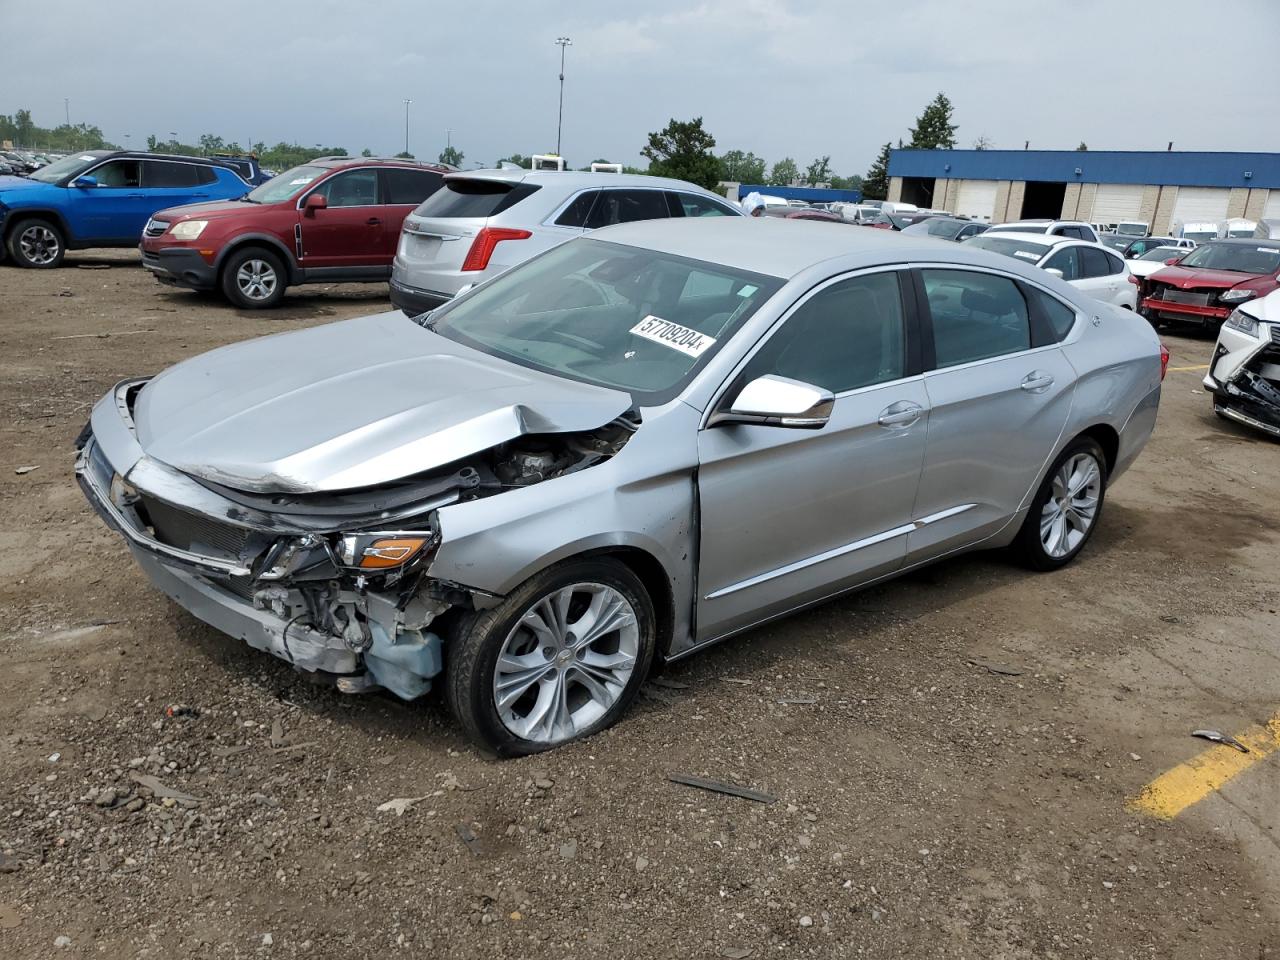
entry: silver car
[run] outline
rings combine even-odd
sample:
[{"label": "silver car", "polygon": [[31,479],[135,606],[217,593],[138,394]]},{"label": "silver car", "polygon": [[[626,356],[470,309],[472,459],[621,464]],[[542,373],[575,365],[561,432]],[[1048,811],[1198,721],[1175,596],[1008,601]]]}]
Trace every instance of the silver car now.
[{"label": "silver car", "polygon": [[446,176],[443,187],[404,220],[390,280],[391,301],[408,315],[416,315],[441,305],[463,290],[566,241],[605,226],[650,219],[743,216],[742,211],[726,199],[684,181],[639,175],[512,170],[482,170]]},{"label": "silver car", "polygon": [[656,660],[676,660],[775,617],[962,551],[1013,546],[1036,571],[1071,562],[1098,526],[1107,489],[1139,455],[1156,421],[1163,367],[1159,340],[1141,318],[1095,300],[1028,263],[951,243],[821,223],[720,219],[631,223],[565,243],[417,319],[393,312],[240,343],[187,360],[149,380],[123,381],[95,406],[76,467],[85,494],[157,586],[201,620],[305,670],[330,674],[345,692],[384,688],[410,699],[439,684],[466,733],[500,755],[534,752],[601,730],[622,715]]}]

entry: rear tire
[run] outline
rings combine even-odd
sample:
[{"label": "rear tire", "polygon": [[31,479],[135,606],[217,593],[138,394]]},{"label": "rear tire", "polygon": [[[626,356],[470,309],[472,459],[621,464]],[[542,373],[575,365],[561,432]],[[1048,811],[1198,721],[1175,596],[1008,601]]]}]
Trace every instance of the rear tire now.
[{"label": "rear tire", "polygon": [[1105,454],[1097,442],[1087,437],[1080,437],[1067,446],[1054,462],[1038,490],[1013,546],[1024,564],[1035,571],[1049,571],[1063,567],[1076,557],[1096,530],[1104,506],[1107,477],[1107,462]]},{"label": "rear tire", "polygon": [[472,614],[459,623],[445,650],[445,694],[452,712],[472,742],[503,757],[537,753],[592,735],[612,725],[629,708],[649,670],[656,650],[656,619],[652,601],[637,576],[622,563],[607,557],[568,561],[534,575],[493,609]]},{"label": "rear tire", "polygon": [[41,269],[50,269],[58,267],[64,259],[66,248],[65,237],[56,223],[40,218],[21,219],[10,229],[7,240],[7,248],[15,264],[22,267]]},{"label": "rear tire", "polygon": [[283,298],[287,285],[287,275],[284,264],[278,255],[262,247],[246,247],[231,253],[221,271],[221,288],[224,295],[231,303],[242,309],[265,309],[277,306]]}]

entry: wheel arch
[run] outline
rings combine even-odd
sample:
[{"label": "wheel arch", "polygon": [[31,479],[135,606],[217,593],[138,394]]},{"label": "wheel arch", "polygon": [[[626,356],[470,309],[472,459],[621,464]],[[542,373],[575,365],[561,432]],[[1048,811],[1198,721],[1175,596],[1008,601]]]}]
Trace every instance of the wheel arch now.
[{"label": "wheel arch", "polygon": [[248,247],[264,247],[281,257],[288,275],[288,285],[297,285],[300,281],[300,272],[292,253],[280,239],[269,234],[257,233],[250,233],[237,236],[226,244],[215,259],[214,267],[216,275],[220,278],[226,262],[233,254]]},{"label": "wheel arch", "polygon": [[63,214],[55,208],[36,207],[38,208],[11,208],[7,214],[3,239],[7,241],[17,226],[25,220],[32,219],[46,219],[54,221],[56,225],[63,235],[64,240],[68,249],[76,247],[78,242]]},{"label": "wheel arch", "polygon": [[1116,466],[1119,454],[1120,436],[1119,431],[1107,423],[1096,423],[1076,433],[1062,448],[1063,449],[1081,438],[1089,438],[1097,442],[1102,449],[1106,458],[1106,469],[1108,477]]},{"label": "wheel arch", "polygon": [[654,606],[657,643],[654,660],[655,664],[666,657],[673,641],[675,615],[674,596],[669,577],[666,570],[656,556],[636,546],[609,546],[590,550],[567,559],[576,560],[606,558],[614,559],[628,568],[641,582]]}]

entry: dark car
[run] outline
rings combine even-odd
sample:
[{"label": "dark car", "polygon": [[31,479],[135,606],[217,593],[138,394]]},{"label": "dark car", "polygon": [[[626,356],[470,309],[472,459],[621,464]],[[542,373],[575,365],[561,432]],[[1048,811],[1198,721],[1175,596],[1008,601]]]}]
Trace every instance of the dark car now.
[{"label": "dark car", "polygon": [[1150,237],[1136,238],[1118,234],[1105,236],[1100,242],[1120,252],[1127,259],[1135,259],[1158,247],[1165,246],[1179,246],[1180,241],[1171,237]]},{"label": "dark car", "polygon": [[959,242],[987,231],[991,225],[961,218],[937,216],[919,220],[903,228],[902,232],[915,235],[925,235],[937,238]]},{"label": "dark car", "polygon": [[1151,275],[1145,285],[1147,294],[1141,302],[1142,313],[1152,320],[1186,321],[1206,325],[1219,325],[1241,303],[1280,290],[1280,240],[1243,238],[1220,240],[1202,244],[1172,265]]},{"label": "dark car", "polygon": [[869,226],[896,231],[901,231],[914,224],[934,218],[936,214],[917,211],[910,212],[882,213],[879,217],[867,224]]},{"label": "dark car", "polygon": [[149,217],[158,209],[202,200],[240,197],[249,187],[232,167],[215,159],[124,151],[90,150],[72,154],[21,177],[0,178],[0,232],[12,261],[20,267],[57,268],[68,249],[135,246]]},{"label": "dark car", "polygon": [[764,216],[776,218],[809,220],[848,224],[853,223],[838,215],[818,208],[804,208],[775,206],[764,209]]},{"label": "dark car", "polygon": [[277,306],[287,286],[318,282],[377,282],[389,279],[404,217],[442,185],[445,166],[398,159],[332,157],[311,161],[280,174],[235,201],[189,205],[158,211],[146,225],[141,244],[144,265],[162,283],[200,290],[220,289],[231,302],[245,309]]},{"label": "dark car", "polygon": [[264,170],[260,165],[257,156],[253,154],[240,154],[218,153],[211,155],[216,159],[223,160],[236,168],[242,178],[248,183],[254,186],[258,186],[272,178],[275,174]]}]

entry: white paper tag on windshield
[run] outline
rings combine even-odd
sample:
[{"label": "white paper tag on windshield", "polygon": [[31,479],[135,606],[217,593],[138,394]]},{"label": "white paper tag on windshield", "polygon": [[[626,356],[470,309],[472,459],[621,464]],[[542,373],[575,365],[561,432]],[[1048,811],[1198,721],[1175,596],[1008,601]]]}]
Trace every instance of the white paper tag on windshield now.
[{"label": "white paper tag on windshield", "polygon": [[1254,248],[1259,252],[1270,254],[1275,254],[1280,253],[1280,251],[1275,248]]},{"label": "white paper tag on windshield", "polygon": [[649,314],[629,331],[635,335],[678,351],[695,358],[700,356],[716,343],[716,339],[702,334],[697,331]]},{"label": "white paper tag on windshield", "polygon": [[1041,254],[1027,251],[1015,251],[1013,256],[1035,261],[1040,259]]}]

